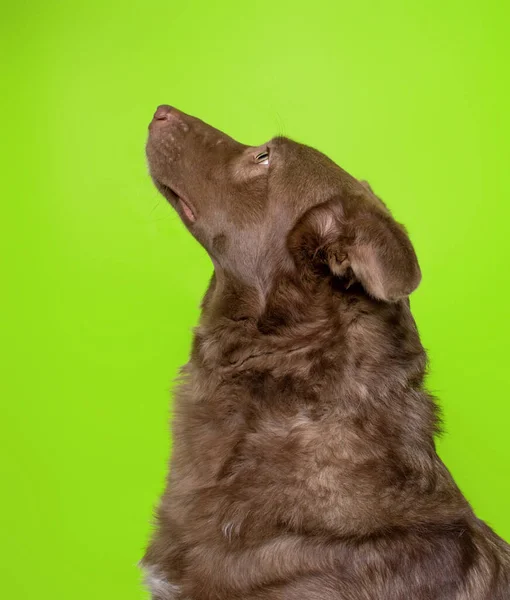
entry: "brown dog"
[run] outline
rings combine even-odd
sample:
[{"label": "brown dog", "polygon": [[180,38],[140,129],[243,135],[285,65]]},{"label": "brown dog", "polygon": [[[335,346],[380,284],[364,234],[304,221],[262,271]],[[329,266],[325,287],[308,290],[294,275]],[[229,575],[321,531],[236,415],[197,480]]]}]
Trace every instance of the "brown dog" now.
[{"label": "brown dog", "polygon": [[184,368],[175,400],[172,459],[168,485],[158,510],[158,528],[142,562],[155,600],[510,600],[510,547],[477,518],[434,450],[437,416],[434,400],[423,388],[426,357],[410,310],[408,296],[420,283],[420,269],[408,235],[372,191],[316,150],[279,137],[256,149],[239,143],[201,121],[167,106],[159,107],[151,123],[147,151],[153,181],[211,257],[216,270],[204,299],[189,363]]}]

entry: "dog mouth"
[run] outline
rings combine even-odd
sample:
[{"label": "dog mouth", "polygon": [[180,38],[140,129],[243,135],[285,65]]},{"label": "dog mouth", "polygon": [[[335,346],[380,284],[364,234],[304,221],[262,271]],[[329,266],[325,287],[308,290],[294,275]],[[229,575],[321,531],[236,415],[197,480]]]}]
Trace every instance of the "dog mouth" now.
[{"label": "dog mouth", "polygon": [[186,223],[191,224],[195,223],[197,218],[196,211],[188,199],[184,199],[182,195],[178,193],[171,187],[157,180],[156,184],[162,194],[176,210],[181,217]]}]

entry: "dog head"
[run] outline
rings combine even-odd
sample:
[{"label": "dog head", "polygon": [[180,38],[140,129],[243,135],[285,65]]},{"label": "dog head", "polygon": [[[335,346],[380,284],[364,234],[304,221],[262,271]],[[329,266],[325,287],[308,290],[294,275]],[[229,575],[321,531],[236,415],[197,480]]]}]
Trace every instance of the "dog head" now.
[{"label": "dog head", "polygon": [[386,207],[374,194],[368,184],[358,181],[317,150],[282,137],[277,137],[262,145],[254,147],[242,144],[203,122],[169,106],[159,106],[150,125],[147,152],[150,172],[157,188],[175,208],[190,231],[209,253],[216,269],[264,293],[272,288],[276,278],[291,272],[302,274],[303,281],[328,278],[342,281],[348,289],[355,281],[368,296],[383,302],[393,302],[406,297],[418,286],[421,275],[415,252],[404,227],[395,221]]}]

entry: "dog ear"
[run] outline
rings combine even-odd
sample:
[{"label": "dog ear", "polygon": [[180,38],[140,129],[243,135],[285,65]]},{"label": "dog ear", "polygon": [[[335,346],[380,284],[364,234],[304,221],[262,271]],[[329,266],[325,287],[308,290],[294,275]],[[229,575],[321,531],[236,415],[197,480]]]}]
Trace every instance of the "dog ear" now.
[{"label": "dog ear", "polygon": [[311,209],[301,218],[289,236],[289,247],[295,258],[304,267],[321,268],[327,266],[331,274],[350,280],[357,280],[369,295],[379,300],[391,302],[406,297],[417,288],[421,279],[421,274],[416,254],[404,227],[395,221],[388,212],[368,202],[360,201],[358,206],[348,216],[339,199],[334,199]]}]

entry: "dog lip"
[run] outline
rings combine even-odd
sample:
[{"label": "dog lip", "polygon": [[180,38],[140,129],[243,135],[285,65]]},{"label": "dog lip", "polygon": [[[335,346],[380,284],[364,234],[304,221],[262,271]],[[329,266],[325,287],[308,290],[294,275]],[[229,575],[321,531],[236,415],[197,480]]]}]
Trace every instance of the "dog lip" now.
[{"label": "dog lip", "polygon": [[182,195],[166,184],[158,182],[160,188],[163,194],[170,202],[178,212],[185,222],[192,224],[197,220],[197,214],[196,210],[189,200],[184,198]]},{"label": "dog lip", "polygon": [[196,220],[196,214],[187,200],[184,200],[182,197],[178,196],[178,200],[181,206],[182,210],[181,212],[192,225]]}]

